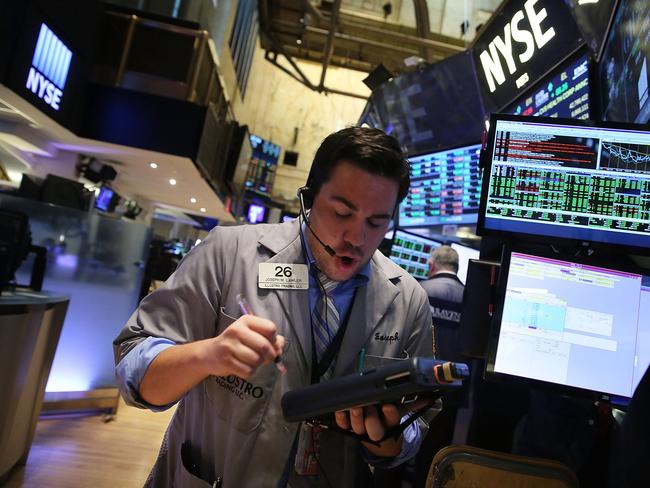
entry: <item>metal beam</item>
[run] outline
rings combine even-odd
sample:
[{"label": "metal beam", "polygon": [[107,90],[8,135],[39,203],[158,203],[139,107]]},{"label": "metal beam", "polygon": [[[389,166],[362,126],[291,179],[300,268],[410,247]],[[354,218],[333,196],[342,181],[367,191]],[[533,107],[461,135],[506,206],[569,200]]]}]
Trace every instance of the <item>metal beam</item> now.
[{"label": "metal beam", "polygon": [[332,9],[330,20],[330,26],[328,35],[324,49],[323,58],[323,64],[319,86],[319,89],[323,89],[327,69],[332,55],[334,38],[338,25],[338,16],[341,4],[341,0],[335,0]]},{"label": "metal beam", "polygon": [[462,52],[466,49],[463,45],[450,43],[433,39],[426,39],[408,34],[387,29],[383,29],[366,25],[362,25],[355,22],[349,22],[348,20],[341,19],[340,23],[341,27],[359,29],[357,30],[381,35],[386,39],[390,38],[395,41],[404,44],[408,44],[419,47],[423,47],[446,51],[452,53]]},{"label": "metal beam", "polygon": [[[417,53],[417,47],[410,48],[402,44],[400,45],[395,44],[395,45],[342,33],[337,31],[334,38],[355,43],[361,45],[365,45],[398,52],[408,55],[412,55]],[[305,26],[304,32],[324,37],[328,35],[328,31],[324,29],[310,26]],[[291,22],[279,20],[273,20],[271,27],[278,30],[282,30],[284,28],[290,29],[294,26]],[[290,32],[289,31],[287,35],[296,35]]]},{"label": "metal beam", "polygon": [[301,82],[312,89],[316,89],[310,81],[297,65],[291,56],[287,53],[282,44],[271,31],[269,20],[268,7],[268,0],[259,0],[258,5],[260,12],[260,24],[263,32],[270,40],[274,50],[284,56],[302,80]]},{"label": "metal beam", "polygon": [[325,87],[317,87],[311,84],[307,84],[293,73],[285,67],[281,65],[277,62],[277,56],[271,56],[272,53],[270,51],[266,51],[265,55],[265,59],[278,68],[290,76],[297,81],[313,91],[318,91],[322,93],[330,93],[335,94],[366,100],[369,98],[363,95],[358,94],[329,88]]},{"label": "metal beam", "polygon": [[305,7],[306,12],[313,17],[316,21],[317,25],[319,25],[322,23],[323,19],[321,14],[316,7],[312,4],[310,0],[303,0],[303,4]]},{"label": "metal beam", "polygon": [[[421,38],[426,39],[430,37],[430,27],[428,11],[426,0],[413,0],[415,13],[417,35]],[[425,47],[420,47],[420,56],[429,62],[429,50]]]}]

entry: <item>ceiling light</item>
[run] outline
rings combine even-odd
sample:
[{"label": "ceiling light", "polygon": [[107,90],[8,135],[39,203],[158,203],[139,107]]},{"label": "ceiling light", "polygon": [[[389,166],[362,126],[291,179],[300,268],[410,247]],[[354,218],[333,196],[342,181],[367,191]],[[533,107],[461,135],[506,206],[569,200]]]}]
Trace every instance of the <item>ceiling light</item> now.
[{"label": "ceiling light", "polygon": [[197,203],[197,199],[195,197],[191,197],[190,200],[190,202],[194,204],[195,203]]},{"label": "ceiling light", "polygon": [[153,169],[156,169],[158,166],[158,164],[154,162],[152,162],[148,165]]},{"label": "ceiling light", "polygon": [[203,214],[204,213],[206,212],[206,208],[202,207],[201,206],[200,210]]},{"label": "ceiling light", "polygon": [[177,182],[174,178],[170,178],[172,179],[169,179],[169,184],[173,186],[174,186],[178,183]]}]

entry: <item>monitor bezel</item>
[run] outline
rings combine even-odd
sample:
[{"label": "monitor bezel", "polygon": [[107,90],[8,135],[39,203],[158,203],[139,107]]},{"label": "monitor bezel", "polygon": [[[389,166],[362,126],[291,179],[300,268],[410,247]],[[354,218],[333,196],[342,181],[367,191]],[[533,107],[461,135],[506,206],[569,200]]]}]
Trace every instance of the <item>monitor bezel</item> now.
[{"label": "monitor bezel", "polygon": [[[417,152],[419,153],[410,154],[405,157],[409,162],[409,177],[410,175],[410,159],[429,155],[461,149],[465,149],[471,147],[476,146],[479,151],[479,157],[477,163],[480,177],[482,178],[481,164],[482,150],[482,144],[480,140],[475,143],[459,145],[452,145],[446,148],[433,151]],[[426,228],[441,227],[447,225],[467,226],[472,227],[476,226],[478,222],[440,222],[431,224],[421,223],[410,225],[404,225],[401,221],[400,209],[404,201],[404,200],[398,204],[396,219],[397,227],[402,229],[407,228],[413,229],[418,228]],[[479,191],[479,208],[478,212],[480,213],[480,205],[481,191]],[[410,190],[410,183],[409,185],[409,192]]]},{"label": "monitor bezel", "polygon": [[572,386],[498,372],[494,370],[501,326],[512,253],[526,254],[532,256],[596,267],[610,270],[644,275],[641,269],[617,263],[613,265],[609,262],[590,258],[562,255],[553,252],[535,250],[534,253],[524,247],[514,246],[504,246],[503,251],[495,296],[494,306],[487,346],[487,353],[484,371],[484,378],[489,381],[506,382],[523,386],[543,389],[574,397],[611,401],[615,403],[625,405],[632,397],[624,396]]},{"label": "monitor bezel", "polygon": [[486,211],[489,187],[489,179],[491,172],[497,121],[529,122],[534,124],[563,125],[582,127],[619,129],[646,132],[650,134],[645,125],[616,122],[608,122],[592,120],[568,119],[540,116],[521,116],[498,113],[494,113],[490,115],[489,129],[481,152],[480,165],[482,176],[482,184],[478,218],[476,226],[476,235],[495,237],[507,243],[514,239],[534,243],[546,242],[552,244],[597,252],[604,249],[628,252],[633,254],[650,255],[650,247],[636,246],[628,244],[615,243],[529,233],[506,230],[489,229],[485,227]]}]

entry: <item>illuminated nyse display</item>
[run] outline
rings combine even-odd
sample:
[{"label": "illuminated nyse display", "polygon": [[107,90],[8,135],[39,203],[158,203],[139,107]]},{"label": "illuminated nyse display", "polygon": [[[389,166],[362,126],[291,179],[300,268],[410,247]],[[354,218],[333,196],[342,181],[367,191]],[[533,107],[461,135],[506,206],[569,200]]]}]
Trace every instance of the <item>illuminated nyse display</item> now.
[{"label": "illuminated nyse display", "polygon": [[411,183],[408,195],[399,207],[399,226],[404,227],[475,223],[477,218],[480,196],[481,183],[478,165],[480,154],[480,144],[466,147],[433,153],[410,158],[411,172]]},{"label": "illuminated nyse display", "polygon": [[570,64],[560,72],[549,77],[540,83],[539,88],[522,100],[514,104],[506,111],[515,115],[534,116],[547,116],[565,118],[588,119],[590,115],[589,76],[589,58],[585,55]]},{"label": "illuminated nyse display", "polygon": [[26,87],[55,110],[59,110],[70,66],[72,55],[70,50],[46,25],[42,23],[39,33],[26,83]]},{"label": "illuminated nyse display", "polygon": [[[479,56],[490,91],[493,92],[507,80],[500,57],[505,61],[509,75],[517,75],[516,84],[519,89],[529,81],[529,73],[518,74],[520,68],[532,59],[536,51],[544,47],[557,34],[552,26],[542,25],[548,15],[546,8],[536,9],[537,0],[529,0],[524,3],[524,8],[515,12],[509,22],[505,24],[502,36],[496,35],[489,45],[488,49],[481,52]],[[513,48],[513,44],[520,44],[525,46],[525,51],[518,53]],[[519,25],[527,18],[530,31]]]},{"label": "illuminated nyse display", "polygon": [[628,130],[562,126],[502,121],[498,120],[490,170],[485,228],[631,245],[650,245],[650,134]]}]

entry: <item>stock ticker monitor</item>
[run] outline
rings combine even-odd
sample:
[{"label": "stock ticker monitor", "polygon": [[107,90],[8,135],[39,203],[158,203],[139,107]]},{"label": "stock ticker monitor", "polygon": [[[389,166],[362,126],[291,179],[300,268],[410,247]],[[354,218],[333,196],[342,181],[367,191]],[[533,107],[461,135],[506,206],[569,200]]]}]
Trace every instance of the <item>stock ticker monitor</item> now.
[{"label": "stock ticker monitor", "polygon": [[480,145],[474,145],[409,157],[411,182],[408,194],[399,207],[399,227],[423,227],[448,224],[475,224],[477,219],[481,186],[479,171]]},{"label": "stock ticker monitor", "polygon": [[542,80],[531,90],[529,94],[514,103],[502,112],[526,116],[546,116],[563,118],[586,119],[590,118],[590,89],[589,80],[590,72],[589,58],[587,54],[582,53],[560,67]]},{"label": "stock ticker monitor", "polygon": [[522,117],[500,114],[492,114],[486,149],[483,155],[485,181],[477,230],[482,235],[517,236],[536,236],[538,240],[558,239],[620,246],[640,251],[650,249],[650,133],[639,126],[537,117]]},{"label": "stock ticker monitor", "polygon": [[393,242],[389,258],[401,267],[415,278],[420,280],[424,280],[428,278],[428,261],[430,254],[433,249],[442,245],[442,242],[398,229],[394,232]]},{"label": "stock ticker monitor", "polygon": [[624,271],[513,252],[505,260],[494,322],[491,334],[486,372],[488,378],[505,378],[539,382],[608,395],[630,398],[650,363],[650,323],[647,319],[650,313],[650,277]]}]

